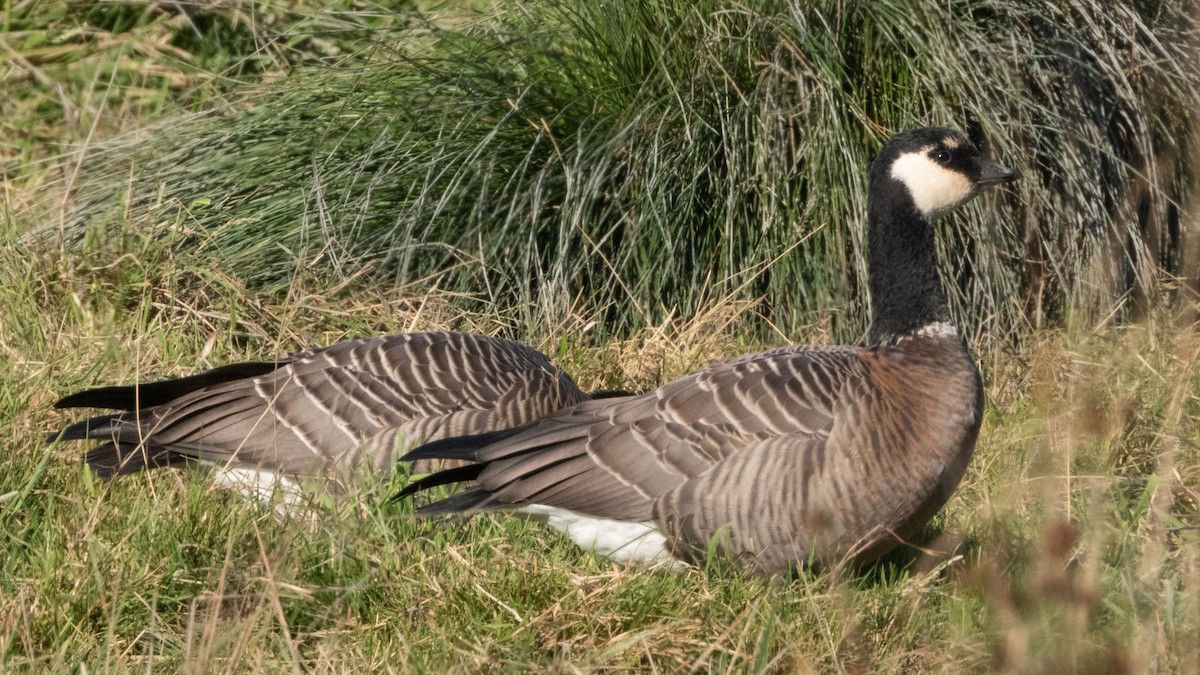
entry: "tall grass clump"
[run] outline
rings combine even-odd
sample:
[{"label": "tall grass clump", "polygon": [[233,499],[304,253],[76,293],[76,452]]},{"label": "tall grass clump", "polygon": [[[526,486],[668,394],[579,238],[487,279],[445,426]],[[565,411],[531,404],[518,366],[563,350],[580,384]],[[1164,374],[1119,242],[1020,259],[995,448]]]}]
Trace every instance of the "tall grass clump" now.
[{"label": "tall grass clump", "polygon": [[[365,40],[408,23],[411,3],[400,0],[327,0],[167,3],[131,0],[115,2],[10,2],[0,5],[0,76],[5,90],[0,98],[0,179],[45,195],[28,181],[46,181],[46,192],[73,192],[80,167],[78,157],[87,153],[95,141],[138,129],[149,118],[174,117],[176,126],[185,123],[178,116],[191,112],[218,111],[235,105],[257,85],[278,79],[292,69],[334,64],[362,47]],[[121,148],[141,138],[128,132],[116,146]],[[46,180],[58,172],[58,184]]]},{"label": "tall grass clump", "polygon": [[861,336],[865,319],[863,239],[866,167],[883,138],[921,123],[962,127],[1029,176],[997,209],[974,207],[943,237],[956,312],[973,332],[1004,338],[1080,307],[1102,317],[1127,296],[1149,303],[1159,269],[1177,273],[1185,247],[1179,209],[1190,180],[1187,146],[1200,85],[1190,4],[1126,2],[768,2],[747,6],[717,2],[604,3],[513,0],[485,19],[424,24],[392,35],[333,68],[299,68],[237,112],[185,125],[165,124],[134,152],[93,151],[87,185],[58,227],[67,235],[109,226],[133,207],[169,223],[184,218],[200,253],[261,288],[283,287],[298,266],[373,281],[436,284],[488,304],[521,307],[529,324],[582,306],[603,312],[605,328],[621,332],[676,314],[690,315],[716,294],[761,297],[764,323],[790,329],[820,320],[842,340]]}]

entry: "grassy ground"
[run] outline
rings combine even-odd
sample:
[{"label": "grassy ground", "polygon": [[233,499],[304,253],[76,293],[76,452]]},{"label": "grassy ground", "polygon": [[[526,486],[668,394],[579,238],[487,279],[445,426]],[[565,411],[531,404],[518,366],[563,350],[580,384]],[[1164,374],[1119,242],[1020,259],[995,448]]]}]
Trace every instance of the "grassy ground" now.
[{"label": "grassy ground", "polygon": [[[161,375],[383,331],[454,327],[490,332],[505,331],[504,312],[467,316],[433,295],[413,296],[401,290],[348,298],[300,280],[281,302],[260,303],[232,277],[176,266],[151,230],[96,244],[81,256],[9,243],[0,255],[0,442],[8,451],[0,462],[0,560],[0,661],[6,669],[213,670],[520,669],[770,670],[882,672],[929,670],[1128,672],[1195,670],[1200,636],[1200,555],[1194,519],[1198,495],[1197,342],[1165,318],[1137,326],[1071,330],[1040,335],[1019,353],[979,353],[988,381],[989,410],[974,462],[965,483],[927,532],[927,551],[906,551],[867,573],[845,572],[781,582],[744,578],[728,570],[663,571],[623,569],[593,558],[549,531],[506,517],[481,517],[463,523],[414,521],[405,506],[386,503],[397,481],[367,481],[354,501],[314,503],[312,515],[282,522],[271,511],[210,487],[202,473],[165,472],[113,482],[97,480],[81,469],[78,449],[44,445],[42,438],[67,418],[49,408],[55,397],[82,386]],[[753,309],[726,302],[701,319],[676,321],[623,342],[590,344],[580,321],[525,338],[554,354],[587,387],[646,387],[754,346],[739,339],[737,319]]]},{"label": "grassy ground", "polygon": [[[112,482],[97,480],[82,469],[76,447],[46,446],[42,439],[69,418],[49,408],[58,396],[83,386],[163,376],[379,332],[451,328],[515,336],[554,354],[584,387],[648,388],[702,365],[784,340],[826,340],[819,323],[808,332],[752,338],[741,328],[759,309],[751,302],[711,297],[696,317],[672,317],[621,340],[592,338],[604,316],[584,310],[560,312],[530,332],[527,307],[490,306],[469,313],[433,283],[393,288],[355,286],[353,272],[305,269],[278,295],[255,292],[242,277],[179,255],[178,240],[196,237],[185,215],[167,221],[131,216],[73,247],[25,236],[38,225],[26,214],[71,201],[72,149],[197,107],[233,105],[217,84],[194,95],[212,65],[114,72],[103,58],[56,61],[8,34],[5,40],[46,77],[65,84],[59,102],[37,99],[36,74],[8,82],[31,93],[2,100],[5,132],[0,202],[0,448],[0,671],[491,671],[560,670],[874,672],[1195,672],[1200,669],[1200,423],[1200,342],[1165,308],[1135,325],[1087,324],[1029,334],[1017,350],[992,346],[977,353],[987,381],[988,410],[974,461],[961,489],[926,531],[922,548],[901,552],[865,573],[845,570],[783,582],[748,578],[726,569],[673,572],[619,568],[579,551],[553,532],[503,516],[431,522],[412,519],[407,505],[386,502],[402,478],[366,480],[353,500],[316,500],[309,514],[283,522],[270,510],[210,487],[202,473],[164,472]],[[170,71],[182,77],[147,88],[130,83],[111,96],[108,82]],[[148,33],[176,30],[169,17],[139,16]]]}]

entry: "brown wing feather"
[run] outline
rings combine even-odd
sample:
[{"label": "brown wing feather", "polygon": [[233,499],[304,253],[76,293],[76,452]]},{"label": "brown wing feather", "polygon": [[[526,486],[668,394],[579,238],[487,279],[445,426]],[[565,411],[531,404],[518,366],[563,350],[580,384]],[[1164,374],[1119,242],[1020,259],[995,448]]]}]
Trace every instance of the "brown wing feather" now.
[{"label": "brown wing feather", "polygon": [[558,412],[527,430],[478,450],[473,457],[486,465],[478,477],[478,489],[487,493],[489,509],[498,503],[516,506],[533,503],[564,508],[595,516],[628,520],[650,520],[658,501],[734,456],[768,441],[805,446],[828,436],[840,388],[861,364],[856,349],[792,347],[720,364],[679,379],[647,395],[589,402]]},{"label": "brown wing feather", "polygon": [[155,453],[173,453],[204,460],[304,474],[331,463],[356,464],[365,460],[380,468],[390,466],[394,454],[415,443],[452,435],[473,434],[526,424],[560,408],[588,399],[569,378],[537,350],[505,340],[458,333],[415,333],[353,341],[297,354],[272,372],[193,390],[158,406],[115,416],[97,433],[78,436],[112,440],[119,449],[152,448]]},{"label": "brown wing feather", "polygon": [[978,371],[957,339],[939,344],[914,343],[893,351],[863,350],[853,360],[837,364],[815,359],[795,382],[802,385],[795,393],[838,388],[842,395],[831,425],[821,433],[780,435],[764,438],[725,458],[655,502],[654,517],[672,535],[685,559],[706,550],[714,538],[727,553],[765,571],[776,572],[804,562],[835,563],[852,553],[859,562],[867,562],[916,532],[944,503],[962,475],[977,433],[982,402]]}]

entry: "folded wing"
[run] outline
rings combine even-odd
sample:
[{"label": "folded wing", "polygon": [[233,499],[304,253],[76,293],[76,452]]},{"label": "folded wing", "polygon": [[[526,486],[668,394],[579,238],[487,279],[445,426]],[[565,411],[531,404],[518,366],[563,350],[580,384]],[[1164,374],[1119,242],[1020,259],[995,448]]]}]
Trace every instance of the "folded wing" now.
[{"label": "folded wing", "polygon": [[58,407],[110,407],[125,411],[93,418],[69,427],[57,438],[105,440],[88,454],[87,462],[101,474],[125,473],[197,459],[304,475],[331,465],[390,467],[393,458],[419,441],[518,426],[588,398],[549,358],[532,348],[505,340],[459,333],[414,333],[354,341],[301,353],[276,364],[238,364],[184,379],[131,387],[113,387],[83,392],[63,399]]},{"label": "folded wing", "polygon": [[[717,529],[743,516],[745,503],[757,499],[758,486],[750,474],[771,470],[782,480],[794,480],[794,469],[819,460],[834,429],[842,391],[861,379],[863,366],[856,349],[793,347],[767,352],[699,371],[642,396],[588,401],[558,412],[520,432],[471,438],[451,438],[416,449],[404,459],[455,458],[476,462],[474,470],[459,477],[475,476],[475,487],[420,509],[427,514],[543,505],[614,520],[660,522],[686,544],[704,545]],[[402,496],[444,481],[437,477],[409,487]],[[802,483],[787,487],[790,494],[801,492]]]}]

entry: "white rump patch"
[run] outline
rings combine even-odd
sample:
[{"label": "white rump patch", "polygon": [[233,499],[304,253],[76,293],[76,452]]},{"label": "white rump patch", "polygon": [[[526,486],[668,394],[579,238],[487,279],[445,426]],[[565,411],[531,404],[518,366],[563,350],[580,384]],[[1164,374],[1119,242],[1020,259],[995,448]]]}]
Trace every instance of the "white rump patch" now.
[{"label": "white rump patch", "polygon": [[900,155],[891,165],[891,176],[905,185],[910,193],[917,208],[926,216],[933,216],[951,209],[969,199],[972,193],[972,184],[968,177],[959,172],[940,165],[926,155],[931,146],[921,150]]},{"label": "white rump patch", "polygon": [[263,470],[230,467],[216,470],[213,480],[218,487],[236,490],[246,498],[256,500],[266,506],[274,506],[276,513],[281,517],[294,516],[302,512],[309,502],[300,483],[282,475]]},{"label": "white rump patch", "polygon": [[676,568],[687,567],[684,563],[670,555],[665,537],[653,523],[624,521],[589,516],[565,509],[536,504],[521,508],[515,512],[544,523],[564,533],[577,545],[621,564],[661,564]]}]

